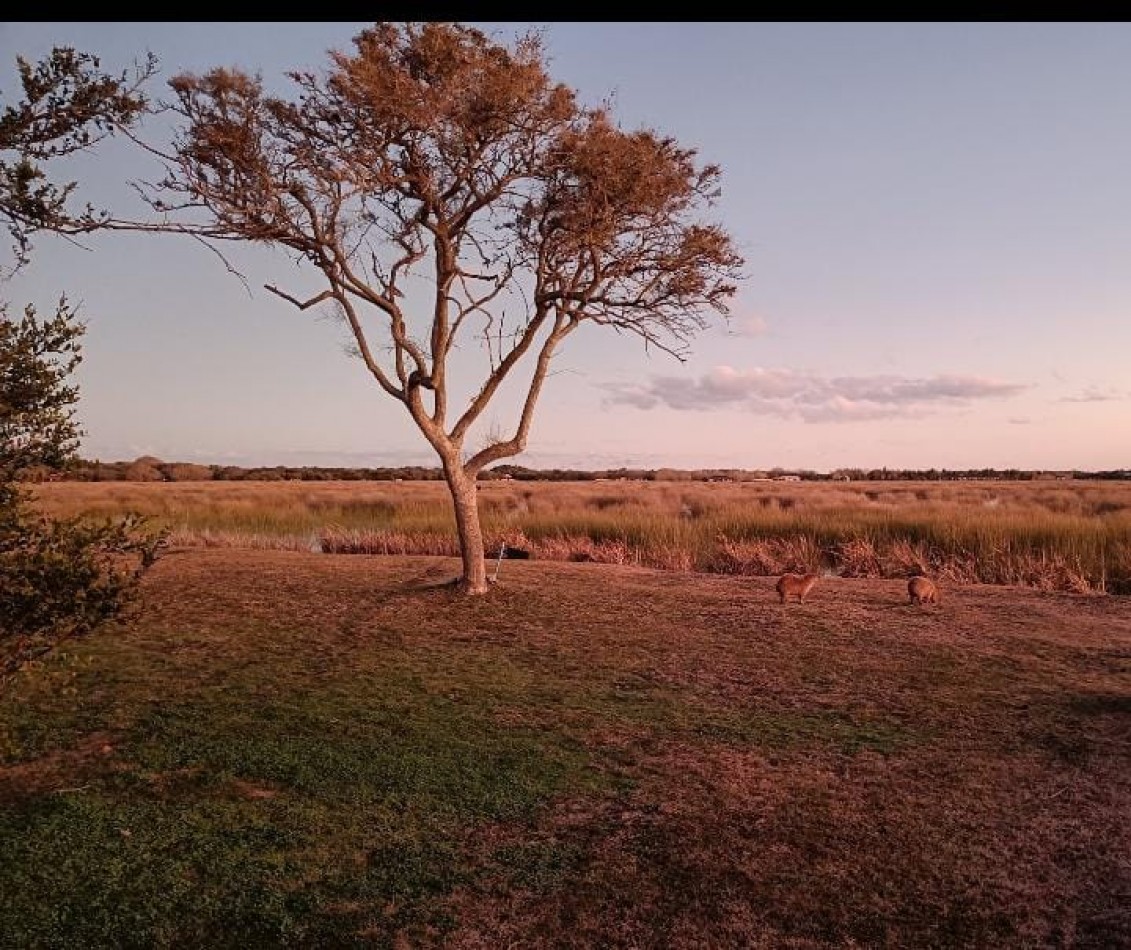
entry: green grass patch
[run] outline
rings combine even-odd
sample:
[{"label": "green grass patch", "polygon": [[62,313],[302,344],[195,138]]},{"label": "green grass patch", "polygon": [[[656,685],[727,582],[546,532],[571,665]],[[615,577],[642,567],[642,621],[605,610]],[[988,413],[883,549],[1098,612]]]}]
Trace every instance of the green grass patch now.
[{"label": "green grass patch", "polygon": [[407,701],[403,683],[377,681],[354,693],[312,691],[267,703],[230,690],[222,702],[180,701],[143,708],[116,746],[112,764],[104,761],[74,789],[48,792],[13,804],[0,819],[0,891],[18,896],[0,908],[0,930],[18,946],[275,946],[290,942],[348,944],[365,931],[388,935],[405,928],[442,926],[434,899],[475,875],[461,854],[462,843],[484,822],[521,820],[560,792],[589,793],[602,786],[582,752],[542,732],[504,727],[424,694],[418,703]]}]

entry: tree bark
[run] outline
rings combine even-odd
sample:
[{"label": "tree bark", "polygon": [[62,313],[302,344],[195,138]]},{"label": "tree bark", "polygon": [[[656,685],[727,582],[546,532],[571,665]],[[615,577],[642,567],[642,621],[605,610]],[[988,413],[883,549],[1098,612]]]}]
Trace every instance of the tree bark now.
[{"label": "tree bark", "polygon": [[475,475],[469,475],[458,462],[444,465],[445,479],[452,497],[463,566],[463,573],[458,585],[464,592],[470,594],[484,594],[488,589],[486,560],[477,499],[477,484]]}]

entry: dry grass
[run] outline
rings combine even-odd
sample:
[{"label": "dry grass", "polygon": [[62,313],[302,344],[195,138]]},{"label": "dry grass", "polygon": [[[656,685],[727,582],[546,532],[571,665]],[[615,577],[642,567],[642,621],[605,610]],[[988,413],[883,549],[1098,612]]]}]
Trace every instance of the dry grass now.
[{"label": "dry grass", "polygon": [[771,578],[677,573],[632,567],[508,560],[485,598],[458,598],[444,586],[459,566],[453,558],[332,556],[297,551],[172,550],[145,579],[144,612],[133,629],[102,633],[55,661],[30,667],[0,699],[0,843],[1,945],[592,947],[881,947],[1108,948],[1131,945],[1131,599],[1044,593],[1017,587],[944,585],[940,605],[909,606],[905,580],[825,577],[804,604],[779,605]]},{"label": "dry grass", "polygon": [[[747,483],[599,482],[556,483],[495,481],[480,484],[481,513],[490,551],[503,542],[529,549],[538,559],[583,560],[689,571],[759,575],[815,571],[854,577],[904,577],[919,571],[956,583],[988,583],[1031,586],[1041,590],[1131,592],[1131,482]],[[53,513],[99,516],[135,510],[171,529],[180,545],[315,548],[338,553],[450,554],[455,550],[454,526],[445,485],[435,482],[373,483],[201,483],[56,483],[37,486],[41,505]]]}]

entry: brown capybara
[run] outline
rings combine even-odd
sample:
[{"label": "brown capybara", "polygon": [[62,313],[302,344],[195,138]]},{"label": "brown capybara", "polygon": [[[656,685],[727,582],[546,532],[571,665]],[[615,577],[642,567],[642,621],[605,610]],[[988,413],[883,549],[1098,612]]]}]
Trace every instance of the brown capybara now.
[{"label": "brown capybara", "polygon": [[938,603],[938,592],[937,587],[931,579],[925,576],[918,575],[911,578],[908,583],[908,590],[910,601],[913,604]]},{"label": "brown capybara", "polygon": [[811,573],[803,575],[786,573],[779,580],[776,587],[781,603],[785,603],[788,595],[795,595],[799,601],[803,602],[818,580],[819,575]]}]

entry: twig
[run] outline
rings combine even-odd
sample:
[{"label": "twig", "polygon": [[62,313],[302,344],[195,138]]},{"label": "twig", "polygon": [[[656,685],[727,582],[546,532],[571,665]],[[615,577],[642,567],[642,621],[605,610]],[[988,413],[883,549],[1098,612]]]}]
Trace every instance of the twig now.
[{"label": "twig", "polygon": [[1065,785],[1045,798],[1046,801],[1050,801],[1059,797],[1069,790],[1076,788],[1077,784],[1076,782],[1070,782]]}]

